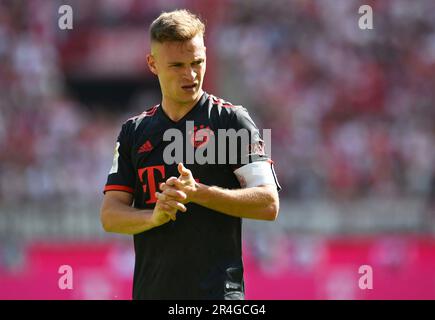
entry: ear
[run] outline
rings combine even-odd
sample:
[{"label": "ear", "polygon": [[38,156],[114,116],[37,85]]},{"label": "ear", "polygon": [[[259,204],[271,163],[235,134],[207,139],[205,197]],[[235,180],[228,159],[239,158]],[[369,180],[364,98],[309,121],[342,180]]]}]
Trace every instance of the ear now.
[{"label": "ear", "polygon": [[158,74],[156,66],[156,62],[154,56],[152,54],[148,54],[146,57],[148,66],[151,72],[156,75]]}]

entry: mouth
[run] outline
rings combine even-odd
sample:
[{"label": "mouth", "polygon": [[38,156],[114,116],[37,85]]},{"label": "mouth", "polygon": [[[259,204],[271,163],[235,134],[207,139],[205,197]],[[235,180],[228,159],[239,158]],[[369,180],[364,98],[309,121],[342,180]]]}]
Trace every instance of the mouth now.
[{"label": "mouth", "polygon": [[192,83],[194,84],[185,85],[184,84],[181,88],[186,91],[194,91],[196,89],[197,85],[197,83]]}]

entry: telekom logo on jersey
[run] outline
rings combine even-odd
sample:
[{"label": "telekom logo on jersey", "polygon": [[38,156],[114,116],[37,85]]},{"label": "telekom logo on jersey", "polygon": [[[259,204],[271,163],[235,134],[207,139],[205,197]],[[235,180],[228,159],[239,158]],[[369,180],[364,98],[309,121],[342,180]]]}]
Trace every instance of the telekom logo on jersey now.
[{"label": "telekom logo on jersey", "polygon": [[[145,202],[148,204],[155,203],[157,200],[155,194],[157,188],[156,184],[155,175],[154,177],[155,172],[159,172],[163,180],[165,177],[165,169],[163,165],[156,165],[158,166],[154,166],[146,167],[138,169],[138,174],[141,182],[143,186],[143,192],[146,194],[148,191],[150,195],[150,199]],[[146,180],[148,181],[144,181],[144,176],[146,173]]]},{"label": "telekom logo on jersey", "polygon": [[[155,166],[151,166],[138,169],[138,173],[140,180],[143,187],[143,191],[145,194],[149,191],[150,197],[146,202],[148,204],[156,203],[157,199],[155,193],[157,190],[157,186],[155,174],[157,171],[160,175],[162,180],[166,178],[164,165],[159,165]],[[198,182],[199,182],[199,179],[194,179]],[[144,178],[144,177],[146,177],[146,182]]]}]

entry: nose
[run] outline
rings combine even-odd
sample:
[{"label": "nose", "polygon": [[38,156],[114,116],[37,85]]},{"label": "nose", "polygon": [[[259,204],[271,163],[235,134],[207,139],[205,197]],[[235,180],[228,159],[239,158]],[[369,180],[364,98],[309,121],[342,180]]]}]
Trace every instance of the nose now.
[{"label": "nose", "polygon": [[195,79],[197,75],[196,71],[191,67],[190,66],[185,69],[184,74],[185,79],[191,81],[195,80]]}]

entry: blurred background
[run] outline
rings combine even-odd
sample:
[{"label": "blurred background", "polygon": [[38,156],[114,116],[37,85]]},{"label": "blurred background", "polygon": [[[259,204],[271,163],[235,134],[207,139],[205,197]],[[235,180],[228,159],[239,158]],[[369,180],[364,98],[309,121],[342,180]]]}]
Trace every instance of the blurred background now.
[{"label": "blurred background", "polygon": [[[208,60],[205,90],[232,102],[246,106],[260,129],[272,129],[272,156],[282,188],[280,216],[276,222],[244,221],[244,254],[247,299],[435,299],[435,2],[431,0],[316,0],[152,0],[102,0],[92,1],[0,0],[0,299],[130,299],[134,258],[132,237],[104,233],[99,223],[99,209],[118,131],[125,120],[160,102],[159,84],[146,67],[145,55],[149,47],[147,27],[159,13],[178,8],[189,8],[207,21],[206,41]],[[365,4],[373,6],[374,30],[360,30],[358,8]],[[73,10],[73,30],[61,30],[58,25],[59,6],[69,4]],[[62,264],[73,267],[73,290],[59,290],[59,268]],[[358,285],[360,265],[370,265],[373,270],[373,289],[361,290]]]}]

